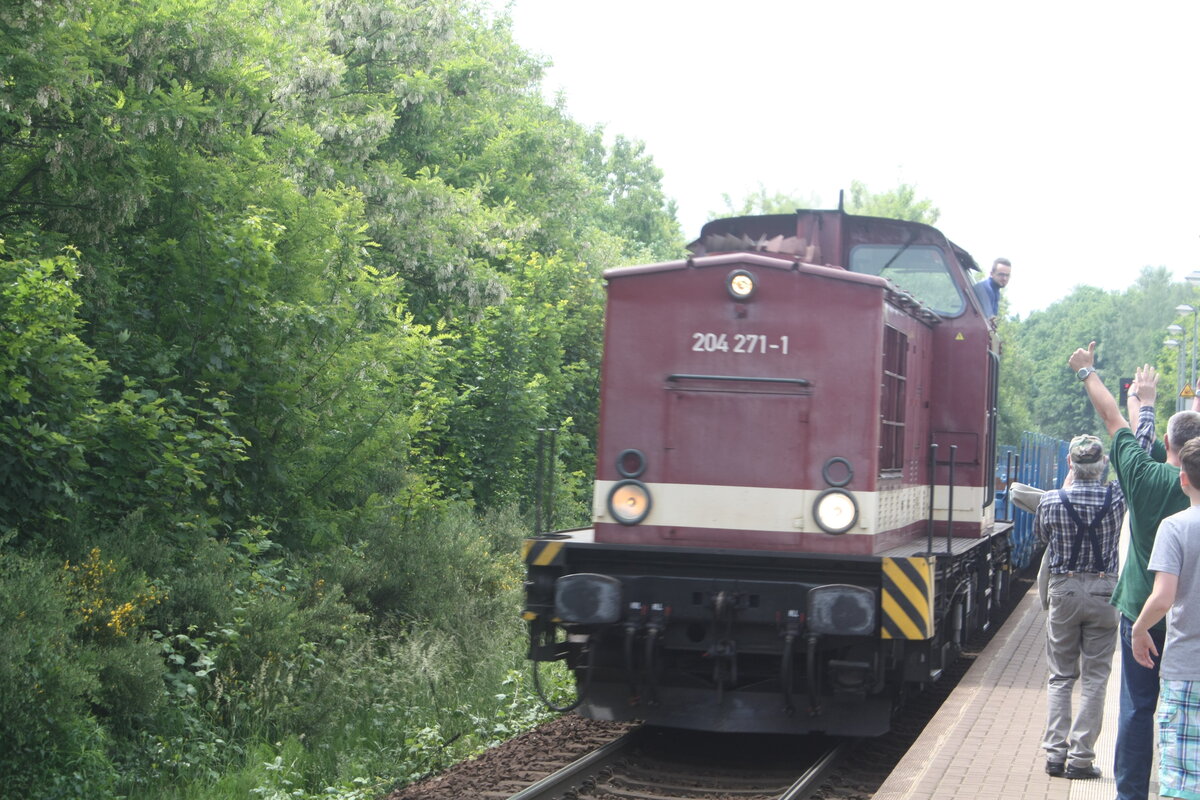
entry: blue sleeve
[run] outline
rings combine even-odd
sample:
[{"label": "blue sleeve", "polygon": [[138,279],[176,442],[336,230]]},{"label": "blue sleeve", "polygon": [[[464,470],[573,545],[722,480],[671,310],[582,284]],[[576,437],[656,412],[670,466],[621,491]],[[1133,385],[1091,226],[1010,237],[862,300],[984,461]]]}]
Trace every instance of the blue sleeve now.
[{"label": "blue sleeve", "polygon": [[996,309],[993,308],[993,302],[987,284],[989,279],[985,279],[973,285],[973,290],[985,314],[990,317],[996,315]]}]

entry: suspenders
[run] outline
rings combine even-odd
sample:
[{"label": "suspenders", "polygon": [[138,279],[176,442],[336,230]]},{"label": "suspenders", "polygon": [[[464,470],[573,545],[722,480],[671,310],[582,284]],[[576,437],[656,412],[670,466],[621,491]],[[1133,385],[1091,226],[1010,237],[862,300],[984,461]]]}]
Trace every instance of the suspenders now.
[{"label": "suspenders", "polygon": [[1090,523],[1085,524],[1076,509],[1071,503],[1065,490],[1058,490],[1059,497],[1068,514],[1077,527],[1077,534],[1074,539],[1072,550],[1069,561],[1066,567],[1069,572],[1076,572],[1082,540],[1085,533],[1089,537],[1095,566],[1095,572],[1102,573],[1108,572],[1104,562],[1097,532],[1100,523],[1110,510],[1112,503],[1113,486],[1110,482],[1107,488],[1104,503],[1094,518]]}]

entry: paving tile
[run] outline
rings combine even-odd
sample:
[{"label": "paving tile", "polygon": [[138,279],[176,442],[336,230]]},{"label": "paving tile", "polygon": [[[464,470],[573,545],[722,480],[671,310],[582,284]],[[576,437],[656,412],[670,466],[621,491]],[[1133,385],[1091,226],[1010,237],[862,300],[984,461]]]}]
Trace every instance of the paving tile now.
[{"label": "paving tile", "polygon": [[1114,656],[1114,667],[1106,695],[1105,726],[1096,747],[1104,775],[1095,781],[1074,781],[1046,776],[1040,743],[1045,719],[1045,614],[1038,601],[1036,588],[1032,588],[981,654],[893,772],[874,795],[872,800],[947,800],[963,798],[974,800],[1087,800],[1113,797],[1116,789],[1111,773],[1119,692],[1119,650]]}]

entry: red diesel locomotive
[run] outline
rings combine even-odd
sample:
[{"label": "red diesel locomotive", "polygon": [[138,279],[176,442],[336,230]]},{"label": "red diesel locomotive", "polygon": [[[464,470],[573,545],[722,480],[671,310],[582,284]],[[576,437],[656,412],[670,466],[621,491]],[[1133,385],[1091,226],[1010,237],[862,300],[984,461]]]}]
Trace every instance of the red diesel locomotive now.
[{"label": "red diesel locomotive", "polygon": [[609,270],[593,527],[536,536],[524,544],[532,661],[565,660],[576,676],[579,713],[593,718],[708,730],[876,735],[888,730],[893,708],[906,691],[934,681],[967,635],[987,626],[1009,586],[1009,524],[993,519],[997,342],[972,290],[973,259],[934,228],[920,223],[851,215],[839,209],[717,220],[705,225],[687,260]]}]

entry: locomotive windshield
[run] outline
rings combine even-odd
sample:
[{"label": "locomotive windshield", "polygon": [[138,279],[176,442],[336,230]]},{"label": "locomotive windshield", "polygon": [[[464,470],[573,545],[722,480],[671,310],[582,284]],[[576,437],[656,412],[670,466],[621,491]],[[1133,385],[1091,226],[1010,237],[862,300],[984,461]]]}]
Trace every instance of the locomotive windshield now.
[{"label": "locomotive windshield", "polygon": [[964,310],[965,304],[952,276],[942,249],[932,245],[893,245],[871,244],[855,246],[850,252],[849,269],[855,272],[876,275],[888,279],[940,314],[946,316],[956,316]]}]

